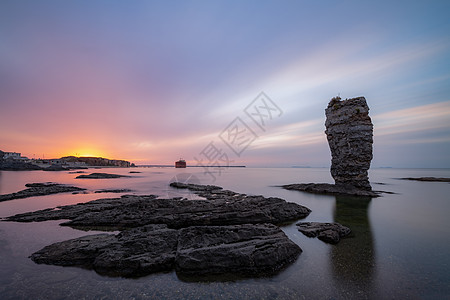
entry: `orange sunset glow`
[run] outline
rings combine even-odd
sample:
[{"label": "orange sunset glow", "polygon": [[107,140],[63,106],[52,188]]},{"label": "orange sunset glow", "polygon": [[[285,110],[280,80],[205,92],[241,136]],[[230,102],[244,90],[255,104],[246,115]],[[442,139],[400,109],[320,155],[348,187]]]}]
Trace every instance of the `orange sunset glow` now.
[{"label": "orange sunset glow", "polygon": [[[213,142],[237,164],[253,166],[286,166],[297,165],[330,166],[328,146],[324,137],[324,110],[330,98],[339,95],[344,98],[363,96],[367,98],[375,124],[374,166],[423,167],[450,166],[449,81],[450,45],[447,38],[448,32],[436,16],[442,11],[433,6],[417,6],[411,13],[415,16],[399,22],[395,10],[385,11],[382,5],[359,4],[350,8],[337,7],[319,12],[323,18],[335,19],[336,14],[348,21],[337,25],[310,20],[311,12],[319,8],[298,3],[288,10],[274,3],[263,9],[261,15],[255,16],[250,4],[235,10],[233,19],[224,18],[209,4],[198,10],[177,10],[170,22],[162,21],[161,14],[144,4],[140,9],[126,8],[108,11],[101,19],[94,12],[102,5],[90,4],[92,14],[86,14],[82,4],[59,4],[48,11],[36,4],[20,6],[10,2],[1,10],[4,15],[0,22],[2,68],[0,74],[0,150],[19,152],[28,157],[95,156],[129,160],[141,164],[171,164],[180,157],[192,162],[209,143]],[[239,157],[218,137],[237,116],[253,129],[258,137]],[[263,90],[284,113],[262,131],[249,119],[244,110]],[[414,117],[412,113],[421,111],[421,118]],[[398,125],[409,130],[399,132]],[[384,20],[381,26],[377,13]]]}]

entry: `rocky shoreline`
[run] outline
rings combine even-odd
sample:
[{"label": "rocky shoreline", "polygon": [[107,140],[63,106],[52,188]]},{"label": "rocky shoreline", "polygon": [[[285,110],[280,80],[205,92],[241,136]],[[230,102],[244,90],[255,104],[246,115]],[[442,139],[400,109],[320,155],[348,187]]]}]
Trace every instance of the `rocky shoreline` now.
[{"label": "rocky shoreline", "polygon": [[119,198],[100,199],[89,202],[20,214],[3,219],[3,221],[30,222],[68,219],[69,221],[59,224],[77,229],[121,230],[117,235],[108,234],[92,235],[50,245],[31,255],[31,259],[37,263],[90,268],[101,274],[112,276],[136,277],[162,271],[175,269],[177,273],[187,276],[199,276],[211,274],[237,274],[254,277],[275,274],[295,260],[301,252],[300,247],[291,241],[276,225],[294,221],[308,216],[310,212],[308,208],[279,198],[247,195],[225,190],[218,186],[172,183],[171,187],[187,189],[207,199],[203,200],[192,200],[176,198],[168,199],[161,199],[153,195],[142,196],[132,195],[125,195]]}]

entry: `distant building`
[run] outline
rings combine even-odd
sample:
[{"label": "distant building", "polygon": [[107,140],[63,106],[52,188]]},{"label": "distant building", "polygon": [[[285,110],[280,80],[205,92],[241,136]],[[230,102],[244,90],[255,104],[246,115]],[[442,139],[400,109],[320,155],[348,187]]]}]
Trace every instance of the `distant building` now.
[{"label": "distant building", "polygon": [[4,159],[21,159],[21,153],[11,152],[4,152],[3,160]]}]

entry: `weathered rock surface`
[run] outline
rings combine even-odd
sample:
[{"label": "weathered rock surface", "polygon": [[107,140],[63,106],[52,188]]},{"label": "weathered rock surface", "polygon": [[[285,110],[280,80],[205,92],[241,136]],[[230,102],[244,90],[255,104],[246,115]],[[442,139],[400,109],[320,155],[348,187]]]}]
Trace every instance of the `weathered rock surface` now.
[{"label": "weathered rock surface", "polygon": [[419,177],[415,178],[411,177],[406,177],[408,178],[402,178],[400,179],[407,180],[418,181],[435,182],[450,182],[450,178],[446,178],[428,177]]},{"label": "weathered rock surface", "polygon": [[288,239],[286,235],[277,227],[271,224],[191,227],[179,230],[170,229],[165,225],[158,224],[145,226],[124,231],[116,235],[108,234],[102,234],[92,235],[57,243],[48,246],[31,255],[31,259],[37,263],[65,266],[76,266],[93,269],[100,274],[112,276],[137,277],[157,272],[172,270],[175,266],[178,273],[199,275],[231,273],[255,276],[273,274],[295,260],[301,252],[301,248]]},{"label": "weathered rock surface", "polygon": [[34,262],[66,266],[78,266],[92,269],[101,274],[116,276],[135,277],[176,268],[177,272],[186,276],[229,273],[254,276],[274,274],[297,258],[301,250],[296,244],[289,240],[279,228],[273,225],[305,217],[311,212],[308,208],[276,198],[266,198],[262,196],[250,196],[225,190],[216,186],[187,185],[174,183],[178,188],[189,188],[208,200],[160,199],[153,195],[144,196],[126,195],[119,198],[104,199],[16,215],[3,220],[24,222],[66,219],[72,220],[62,224],[78,228],[87,229],[110,230],[115,229],[126,230],[117,235],[103,234],[89,236],[53,244],[33,254],[31,258]]},{"label": "weathered rock surface", "polygon": [[282,187],[288,190],[294,190],[307,192],[311,193],[322,194],[339,195],[358,196],[379,197],[382,192],[380,191],[375,191],[363,190],[349,186],[345,186],[332,184],[322,183],[306,183],[302,184],[293,184],[283,185]]},{"label": "weathered rock surface", "polygon": [[24,198],[39,196],[60,193],[79,191],[84,191],[85,189],[67,185],[54,183],[29,183],[24,186],[28,187],[28,188],[15,193],[0,195],[0,202],[10,200]]},{"label": "weathered rock surface", "polygon": [[184,228],[180,232],[176,258],[176,270],[181,273],[191,275],[234,273],[249,275],[259,275],[275,273],[296,259],[302,250],[294,243],[277,227],[271,224],[265,224],[247,225],[221,226],[201,226]]},{"label": "weathered rock surface", "polygon": [[308,222],[301,222],[296,224],[300,232],[309,237],[317,237],[321,240],[327,243],[336,244],[340,241],[341,238],[347,236],[352,232],[349,228],[342,225],[338,223],[330,223]]},{"label": "weathered rock surface", "polygon": [[101,173],[92,173],[85,175],[85,174],[77,176],[76,179],[101,179],[118,178],[127,177],[131,177],[131,176],[115,174]]},{"label": "weathered rock surface", "polygon": [[88,227],[108,227],[112,229],[119,229],[136,227],[151,224],[166,224],[172,228],[179,228],[198,225],[230,225],[250,223],[265,223],[278,224],[303,218],[309,215],[310,209],[294,203],[289,203],[282,199],[278,198],[246,195],[224,190],[219,187],[211,186],[187,185],[187,187],[197,189],[196,193],[208,198],[207,200],[167,199],[156,199],[158,196],[125,195],[120,198],[102,199],[75,205],[62,206],[57,209],[49,209],[12,216],[4,220],[9,221],[26,222],[65,219],[72,220],[60,225],[75,227],[79,226]]},{"label": "weathered rock surface", "polygon": [[100,274],[112,276],[137,277],[156,272],[165,271],[173,269],[178,241],[178,230],[168,229],[166,225],[150,225],[125,231],[116,235],[108,234],[100,234],[87,236],[50,245],[31,255],[31,259],[37,263],[42,264],[48,264],[64,266],[78,266],[93,269]]},{"label": "weathered rock surface", "polygon": [[382,193],[390,193],[383,191],[373,191],[368,179],[368,171],[372,159],[373,125],[368,114],[369,109],[364,97],[342,100],[339,96],[330,101],[325,111],[326,117],[326,133],[332,157],[331,174],[335,181],[335,184],[319,183],[307,183],[282,185],[282,187],[289,190],[297,190],[311,193],[339,195],[360,196],[378,197]]},{"label": "weathered rock surface", "polygon": [[372,190],[368,178],[368,171],[372,159],[373,129],[373,125],[369,116],[369,109],[364,97],[342,100],[338,96],[330,101],[325,111],[326,117],[326,133],[332,157],[331,174],[335,181],[336,185],[352,187],[364,190]]}]

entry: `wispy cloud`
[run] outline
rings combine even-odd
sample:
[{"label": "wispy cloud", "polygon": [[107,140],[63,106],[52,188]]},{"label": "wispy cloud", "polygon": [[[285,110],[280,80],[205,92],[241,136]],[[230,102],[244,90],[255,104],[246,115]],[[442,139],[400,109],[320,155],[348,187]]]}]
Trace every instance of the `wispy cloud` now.
[{"label": "wispy cloud", "polygon": [[[450,101],[430,104],[405,109],[397,110],[376,115],[372,117],[375,125],[374,130],[376,136],[399,135],[409,133],[417,133],[432,130],[446,130],[450,137]],[[430,139],[425,139],[417,139],[417,141],[427,142]]]},{"label": "wispy cloud", "polygon": [[292,147],[299,147],[308,145],[312,145],[325,142],[326,140],[324,132],[322,128],[324,120],[320,119],[315,119],[277,127],[262,135],[256,140],[252,144],[251,148],[254,149],[287,148]]}]

